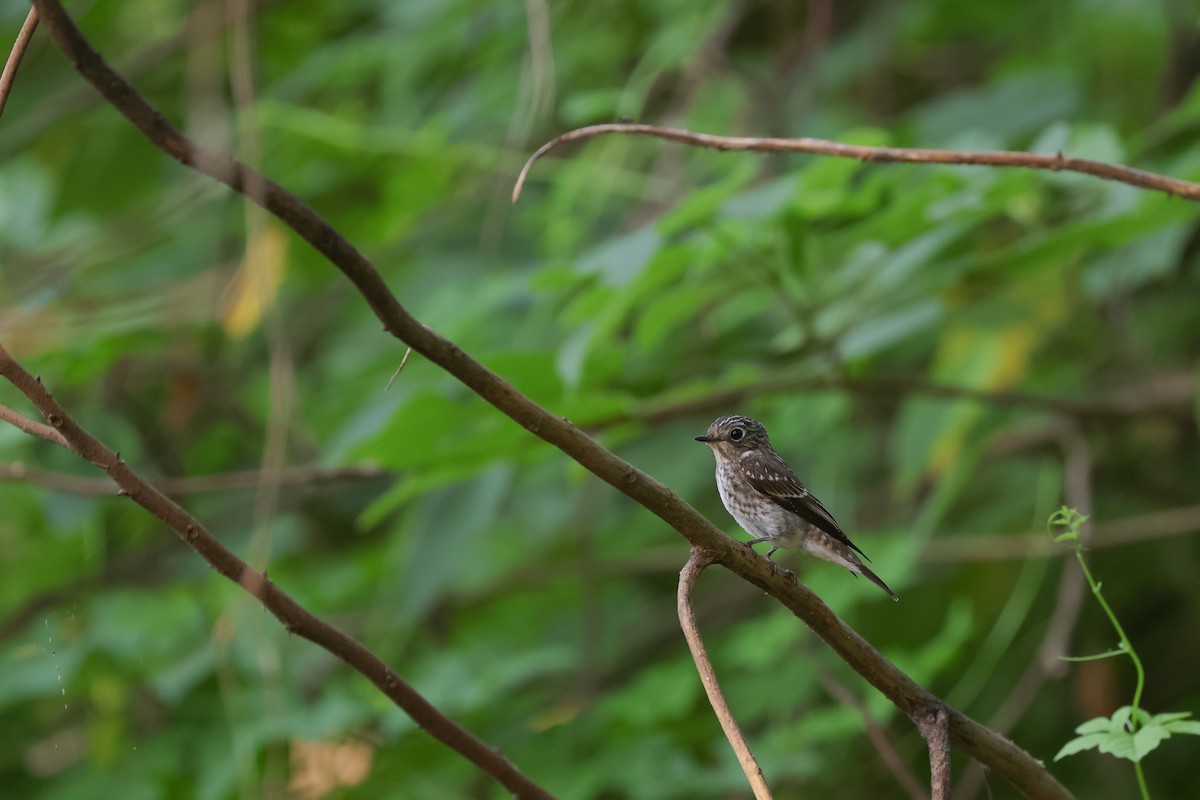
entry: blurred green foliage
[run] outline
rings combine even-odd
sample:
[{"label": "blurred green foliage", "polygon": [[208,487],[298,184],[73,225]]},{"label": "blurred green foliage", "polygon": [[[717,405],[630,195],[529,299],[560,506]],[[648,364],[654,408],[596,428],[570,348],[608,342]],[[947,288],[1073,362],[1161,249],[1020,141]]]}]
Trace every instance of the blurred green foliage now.
[{"label": "blurred green foliage", "polygon": [[[1063,498],[1065,420],[1040,406],[937,397],[919,388],[930,383],[1104,403],[1121,391],[1169,410],[1082,418],[1096,522],[1182,508],[1171,533],[1197,528],[1196,364],[1200,349],[1200,236],[1194,204],[1081,176],[697,151],[650,139],[608,137],[540,161],[516,209],[507,198],[519,166],[536,145],[569,127],[627,117],[725,134],[819,136],[867,144],[1060,151],[1200,180],[1200,33],[1192,4],[1073,1],[1015,7],[999,0],[886,3],[694,2],[264,2],[251,30],[254,97],[235,102],[236,36],[224,3],[134,2],[71,4],[86,34],[167,116],[200,141],[238,153],[311,204],[371,256],[407,308],[556,413],[572,418],[739,536],[715,495],[710,454],[690,440],[718,413],[752,413],[904,599],[899,606],[840,569],[783,556],[825,600],[914,678],[984,722],[1007,710],[1054,617],[1063,558],[991,559],[974,535],[1034,531]],[[745,794],[744,781],[707,705],[674,619],[675,576],[687,553],[680,537],[415,356],[386,393],[382,390],[404,353],[329,264],[225,190],[162,157],[84,84],[40,31],[0,125],[0,339],[75,415],[147,477],[195,476],[275,465],[383,467],[390,478],[196,493],[183,501],[225,541],[309,607],[380,653],[425,695],[563,798],[724,797]],[[0,482],[0,784],[16,798],[500,797],[500,789],[425,735],[360,678],[282,628],[128,501]],[[830,698],[830,679],[859,695],[921,781],[928,763],[918,733],[779,607],[716,570],[697,589],[699,620],[732,706],[779,794],[835,798],[904,796],[865,735],[861,713]],[[1088,555],[1149,672],[1146,706],[1197,712],[1200,610],[1195,539],[1149,529],[1145,539]],[[1011,733],[1047,763],[1080,722],[1123,706],[1134,676],[1111,659],[1051,673]],[[1052,766],[1079,797],[1132,796],[1130,773],[1091,752]],[[1187,738],[1144,759],[1152,794],[1181,798],[1194,790],[1195,745]],[[88,464],[1,426],[0,461],[89,477]],[[1069,644],[1074,654],[1111,648],[1106,618],[1085,606]],[[26,7],[0,10],[0,29],[15,36]],[[7,385],[0,402],[31,412]],[[994,778],[991,797],[1015,796]]]}]

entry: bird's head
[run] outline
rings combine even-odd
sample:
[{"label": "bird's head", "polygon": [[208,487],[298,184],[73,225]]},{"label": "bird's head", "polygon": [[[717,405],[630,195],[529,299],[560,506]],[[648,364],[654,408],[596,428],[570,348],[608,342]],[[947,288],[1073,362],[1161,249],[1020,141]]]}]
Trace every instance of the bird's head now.
[{"label": "bird's head", "polygon": [[763,425],[755,420],[744,416],[727,416],[716,419],[710,426],[706,435],[695,437],[696,441],[707,443],[716,455],[733,458],[737,457],[740,453],[769,445],[768,435]]}]

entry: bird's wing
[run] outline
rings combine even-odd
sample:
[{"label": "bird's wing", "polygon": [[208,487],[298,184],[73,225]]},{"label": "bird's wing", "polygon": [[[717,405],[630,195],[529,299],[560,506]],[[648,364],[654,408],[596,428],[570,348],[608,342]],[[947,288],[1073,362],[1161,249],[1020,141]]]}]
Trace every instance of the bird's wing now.
[{"label": "bird's wing", "polygon": [[767,456],[751,459],[743,464],[744,472],[751,486],[784,508],[796,514],[849,547],[870,561],[842,530],[832,515],[823,505],[799,480],[783,460],[774,452]]}]

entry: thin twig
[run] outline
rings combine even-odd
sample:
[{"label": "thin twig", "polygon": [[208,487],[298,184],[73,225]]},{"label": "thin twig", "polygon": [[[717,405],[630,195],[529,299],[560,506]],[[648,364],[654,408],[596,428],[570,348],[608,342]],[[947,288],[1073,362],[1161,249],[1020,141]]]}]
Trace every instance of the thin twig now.
[{"label": "thin twig", "polygon": [[677,595],[677,608],[680,624],[709,701],[751,787],[756,800],[770,800],[771,794],[759,765],[753,755],[721,691],[715,673],[699,632],[691,602],[691,592],[700,573],[713,562],[712,557],[700,547],[692,547],[688,560],[680,573]]},{"label": "thin twig", "polygon": [[412,352],[412,348],[410,345],[406,350],[399,365],[385,386],[385,391],[390,390],[391,386],[405,366]]},{"label": "thin twig", "polygon": [[29,12],[15,41],[0,77],[0,115],[2,115],[12,89],[18,69],[39,22],[39,14],[34,6]]},{"label": "thin twig", "polygon": [[937,707],[917,720],[919,728],[928,745],[931,768],[931,800],[951,800],[951,765],[948,723],[948,714],[945,707]]},{"label": "thin twig", "polygon": [[122,493],[166,523],[216,570],[262,602],[264,607],[277,617],[288,632],[313,641],[365,676],[422,728],[478,766],[519,797],[550,799],[552,795],[520,772],[498,752],[441,713],[370,650],[340,630],[313,615],[261,573],[253,569],[223,545],[194,517],[135,473],[123,460],[69,416],[38,380],[21,367],[0,344],[0,375],[21,391],[59,432],[76,454],[105,471]]},{"label": "thin twig", "polygon": [[[842,621],[808,588],[772,570],[770,562],[736,543],[662,483],[600,445],[577,426],[541,406],[451,342],[414,318],[398,301],[375,266],[343,236],[302,201],[278,185],[259,176],[266,186],[260,202],[325,257],[349,279],[388,331],[533,434],[563,451],[580,465],[663,520],[688,541],[709,551],[716,561],[775,598],[813,630],[842,659],[907,714],[939,702]],[[84,77],[164,153],[242,193],[249,168],[226,155],[200,146],[175,129],[93,50],[57,0],[34,0],[51,37]],[[1027,752],[959,711],[950,710],[950,741],[1010,780],[1022,793],[1039,800],[1065,800],[1073,795]]]},{"label": "thin twig", "polygon": [[973,165],[1077,172],[1194,200],[1200,200],[1200,184],[1127,167],[1057,154],[1041,154],[1001,151],[962,151],[864,146],[810,138],[775,138],[718,136],[653,125],[626,123],[614,123],[589,126],[567,132],[541,146],[528,160],[519,174],[512,193],[513,203],[517,202],[532,166],[546,154],[560,145],[610,134],[633,134],[650,136],[721,151],[779,152],[812,154],[854,159],[865,162]]},{"label": "thin twig", "polygon": [[72,449],[60,432],[52,426],[37,422],[5,406],[0,405],[0,421],[7,422],[25,433],[69,449]]},{"label": "thin twig", "polygon": [[889,738],[886,731],[863,702],[847,687],[827,672],[823,671],[819,676],[822,687],[836,701],[854,710],[862,720],[868,737],[884,764],[912,800],[930,800],[930,794],[923,787],[904,761]]}]

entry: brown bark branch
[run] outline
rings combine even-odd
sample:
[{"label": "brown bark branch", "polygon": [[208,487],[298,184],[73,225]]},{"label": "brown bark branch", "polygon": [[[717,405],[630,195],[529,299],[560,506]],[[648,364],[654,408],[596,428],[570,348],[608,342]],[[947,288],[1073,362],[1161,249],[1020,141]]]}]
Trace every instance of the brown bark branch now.
[{"label": "brown bark branch", "polygon": [[633,134],[649,136],[720,151],[778,152],[812,154],[855,159],[864,162],[972,165],[1076,172],[1194,200],[1200,200],[1200,184],[1128,167],[1056,154],[1041,154],[1001,151],[956,151],[929,149],[862,146],[810,138],[777,138],[718,136],[653,125],[626,123],[614,123],[583,127],[565,133],[541,146],[528,160],[518,176],[512,194],[513,203],[517,203],[530,170],[539,159],[560,145],[610,134]]},{"label": "brown bark branch", "polygon": [[928,745],[931,768],[931,800],[951,800],[951,761],[947,710],[943,707],[932,710],[917,720],[918,726]]},{"label": "brown bark branch", "polygon": [[39,22],[39,16],[36,8],[31,8],[15,41],[0,77],[0,115],[2,115],[12,89],[18,69]]},{"label": "brown bark branch", "polygon": [[7,422],[25,433],[69,449],[72,448],[54,427],[37,422],[14,411],[6,406],[0,405],[0,421]]},{"label": "brown bark branch", "polygon": [[198,520],[132,471],[121,457],[76,423],[35,377],[22,368],[0,344],[0,376],[8,380],[31,401],[76,454],[103,470],[125,495],[163,521],[216,570],[262,602],[289,632],[314,642],[366,677],[422,728],[489,774],[517,797],[550,800],[553,796],[524,775],[498,752],[441,713],[371,651],[345,633],[313,615],[267,578],[222,545]]},{"label": "brown bark branch", "polygon": [[[570,421],[547,411],[458,347],[412,317],[392,294],[375,266],[312,209],[278,185],[254,174],[265,190],[253,197],[331,261],[354,285],[388,331],[538,437],[562,450],[579,464],[659,517],[694,545],[709,551],[717,562],[773,596],[820,636],[838,655],[909,716],[941,704],[939,700],[890,663],[827,608],[808,588],[773,570],[769,562],[732,540],[664,485],[601,446]],[[173,127],[93,51],[57,0],[34,0],[51,37],[82,74],[161,151],[240,192],[245,191],[249,169],[225,155],[194,144]],[[949,710],[951,742],[1007,778],[1029,797],[1062,800],[1072,796],[1039,762],[1015,744],[955,710]]]},{"label": "brown bark branch", "polygon": [[711,556],[701,548],[693,546],[688,560],[680,573],[677,595],[677,610],[680,624],[708,699],[727,739],[733,750],[757,800],[771,800],[771,794],[764,776],[745,739],[743,734],[724,697],[699,632],[691,602],[691,594],[699,574],[713,562]]}]

